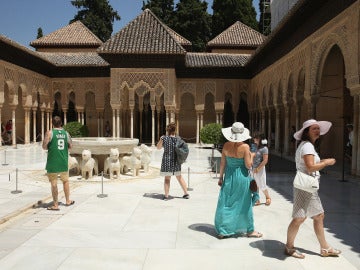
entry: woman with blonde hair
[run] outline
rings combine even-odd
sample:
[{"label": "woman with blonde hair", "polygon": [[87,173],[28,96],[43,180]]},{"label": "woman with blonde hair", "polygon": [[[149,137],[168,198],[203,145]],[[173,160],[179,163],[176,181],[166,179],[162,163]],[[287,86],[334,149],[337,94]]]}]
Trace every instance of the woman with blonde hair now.
[{"label": "woman with blonde hair", "polygon": [[187,187],[184,179],[181,174],[181,164],[177,161],[176,157],[175,148],[176,143],[179,138],[175,135],[176,127],[175,123],[171,123],[166,126],[167,135],[161,136],[159,141],[157,145],[157,149],[161,149],[163,146],[164,150],[161,164],[160,175],[165,177],[164,180],[164,195],[163,199],[168,201],[169,197],[170,181],[172,175],[176,176],[176,177],[184,193],[183,198],[185,199],[189,199],[189,195],[187,191]]}]

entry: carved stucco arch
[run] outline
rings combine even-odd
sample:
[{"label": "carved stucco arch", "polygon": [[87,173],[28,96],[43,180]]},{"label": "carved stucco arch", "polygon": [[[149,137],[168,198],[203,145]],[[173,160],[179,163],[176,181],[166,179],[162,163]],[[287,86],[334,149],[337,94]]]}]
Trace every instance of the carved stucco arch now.
[{"label": "carved stucco arch", "polygon": [[327,38],[322,41],[311,58],[313,59],[311,69],[311,78],[310,95],[317,94],[316,92],[319,90],[324,65],[330,51],[334,46],[338,46],[343,56],[345,69],[345,73],[347,73],[351,70],[349,65],[350,61],[350,54],[348,50],[346,35],[345,34],[341,35],[335,33],[331,33]]},{"label": "carved stucco arch", "polygon": [[209,94],[213,95],[214,97],[214,101],[216,97],[216,83],[214,82],[205,82],[204,86],[203,99],[205,99],[206,95]]},{"label": "carved stucco arch", "polygon": [[[188,93],[193,96],[195,103],[196,101],[196,84],[193,82],[181,82],[179,86],[179,94],[178,98],[177,103],[180,106],[182,96],[187,93]],[[199,104],[195,104],[195,106],[197,105]]]},{"label": "carved stucco arch", "polygon": [[21,88],[21,95],[22,93],[21,100],[21,106],[25,107],[29,107],[28,108],[32,106],[32,95],[30,94],[28,94],[28,88],[26,84],[24,83],[20,83],[19,88],[20,90]]},{"label": "carved stucco arch", "polygon": [[[13,81],[8,80],[6,81],[5,82],[5,87],[7,87],[8,91],[9,105],[17,105],[18,101],[17,102],[17,97],[15,89],[15,85]],[[4,96],[3,101],[4,103],[5,101],[5,96]],[[4,92],[3,94],[4,95]]]}]

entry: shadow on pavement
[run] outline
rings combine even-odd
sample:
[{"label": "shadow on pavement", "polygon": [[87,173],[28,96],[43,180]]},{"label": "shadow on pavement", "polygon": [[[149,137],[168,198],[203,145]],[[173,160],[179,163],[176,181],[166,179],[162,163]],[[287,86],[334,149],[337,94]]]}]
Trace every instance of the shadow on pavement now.
[{"label": "shadow on pavement", "polygon": [[214,225],[210,224],[203,223],[199,223],[197,224],[193,224],[189,226],[189,228],[195,231],[197,231],[205,233],[213,237],[217,238],[217,234],[215,230]]}]

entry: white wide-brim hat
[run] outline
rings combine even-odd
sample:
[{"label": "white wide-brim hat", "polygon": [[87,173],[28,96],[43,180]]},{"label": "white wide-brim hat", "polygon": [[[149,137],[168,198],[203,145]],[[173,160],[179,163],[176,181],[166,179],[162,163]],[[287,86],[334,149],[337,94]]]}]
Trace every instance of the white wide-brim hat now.
[{"label": "white wide-brim hat", "polygon": [[222,132],[224,136],[228,141],[233,142],[242,142],[247,140],[251,138],[249,130],[246,128],[244,126],[241,122],[237,122],[233,123],[232,127],[224,128],[222,128]]},{"label": "white wide-brim hat", "polygon": [[320,135],[323,135],[327,133],[332,125],[332,123],[328,121],[318,121],[314,119],[310,119],[310,120],[305,121],[302,128],[294,134],[294,137],[295,139],[300,141],[304,130],[309,127],[313,125],[318,125],[320,128]]}]

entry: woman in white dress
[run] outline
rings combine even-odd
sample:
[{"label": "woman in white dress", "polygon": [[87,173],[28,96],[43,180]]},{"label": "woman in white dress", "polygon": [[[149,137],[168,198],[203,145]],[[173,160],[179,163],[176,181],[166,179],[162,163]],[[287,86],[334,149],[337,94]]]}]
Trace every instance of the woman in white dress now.
[{"label": "woman in white dress", "polygon": [[[266,200],[265,205],[269,206],[271,203],[271,199],[266,182],[266,171],[265,166],[267,165],[268,161],[268,157],[269,153],[267,145],[267,141],[264,135],[257,135],[255,136],[254,137],[254,143],[255,143],[257,147],[256,147],[254,159],[253,164],[253,174],[259,190],[260,190],[264,193]],[[256,206],[261,204],[259,199],[255,204]]]},{"label": "woman in white dress", "polygon": [[[293,190],[294,196],[292,220],[288,227],[287,234],[287,241],[285,247],[285,254],[300,259],[306,258],[304,257],[306,256],[294,248],[294,242],[300,226],[308,216],[313,219],[313,224],[314,230],[320,245],[320,255],[324,257],[333,256],[338,256],[341,252],[341,251],[331,247],[327,242],[325,238],[323,221],[324,219],[324,212],[318,192],[311,193],[295,188]],[[294,138],[300,142],[295,155],[296,165],[297,170],[307,174],[312,174],[320,179],[320,175],[319,171],[323,169],[327,166],[335,165],[335,158],[329,158],[320,160],[319,156],[314,147],[320,137],[328,132],[332,124],[327,121],[318,121],[311,119],[304,122],[302,128],[294,134]]]}]

